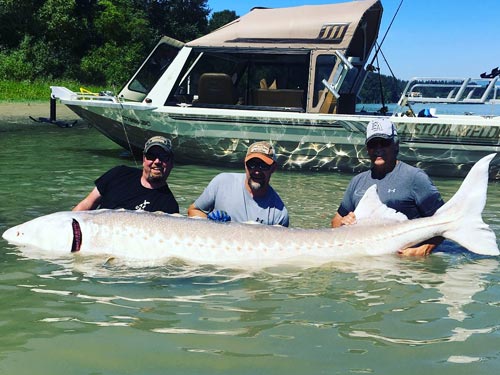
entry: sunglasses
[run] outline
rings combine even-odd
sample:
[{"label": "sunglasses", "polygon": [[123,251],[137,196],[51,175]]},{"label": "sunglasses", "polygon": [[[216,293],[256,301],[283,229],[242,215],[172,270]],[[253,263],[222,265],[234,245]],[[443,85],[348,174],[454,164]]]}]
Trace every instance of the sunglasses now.
[{"label": "sunglasses", "polygon": [[246,164],[247,168],[250,170],[257,170],[257,169],[261,171],[268,171],[271,169],[272,165],[268,165],[262,162],[251,160],[249,160]]},{"label": "sunglasses", "polygon": [[366,146],[369,148],[377,148],[375,147],[385,148],[390,146],[393,144],[393,140],[391,139],[376,138],[374,139],[369,141]]},{"label": "sunglasses", "polygon": [[161,161],[166,162],[170,161],[171,157],[171,155],[166,153],[161,153],[148,152],[144,153],[145,158],[150,161],[154,161],[157,159],[159,159]]}]

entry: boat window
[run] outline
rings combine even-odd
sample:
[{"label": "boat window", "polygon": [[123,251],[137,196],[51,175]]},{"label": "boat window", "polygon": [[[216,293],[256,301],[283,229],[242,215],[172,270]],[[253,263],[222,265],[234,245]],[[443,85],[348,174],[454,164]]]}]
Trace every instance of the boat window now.
[{"label": "boat window", "polygon": [[348,70],[345,78],[339,90],[340,95],[341,94],[349,94],[353,92],[353,88],[357,79],[359,75],[359,71],[358,67],[353,67],[352,69]]},{"label": "boat window", "polygon": [[[202,93],[210,92],[209,97],[211,102],[218,101],[217,95],[221,92],[217,92],[219,84],[223,86],[220,90],[233,91],[236,83],[239,60],[235,56],[231,56],[226,54],[215,54],[199,52],[191,54],[181,73],[173,91],[167,101],[167,104],[177,104],[181,103],[191,104],[199,101],[199,90],[200,82],[203,87],[211,88]],[[234,103],[227,103],[227,99],[221,100],[225,103],[220,104],[236,104]]]},{"label": "boat window", "polygon": [[300,90],[306,90],[307,86],[308,63],[309,59],[309,55],[252,55],[248,60],[249,64],[248,69],[248,84],[252,87],[256,88]]},{"label": "boat window", "polygon": [[168,44],[164,43],[157,47],[130,83],[128,87],[129,90],[146,94],[152,89],[163,73],[168,67],[176,56],[179,50],[178,47],[174,47]]},{"label": "boat window", "polygon": [[167,101],[167,105],[179,104],[204,105],[227,105],[259,109],[255,107],[289,107],[304,111],[306,99],[309,56],[305,54],[268,54],[206,52],[193,53],[189,61],[185,66],[173,93]]},{"label": "boat window", "polygon": [[325,80],[328,82],[332,82],[333,78],[332,76],[337,59],[335,55],[326,54],[324,55],[319,55],[316,60],[316,64],[314,82],[313,103],[313,107],[317,106],[319,100],[324,93],[326,93],[326,88],[322,82]]}]

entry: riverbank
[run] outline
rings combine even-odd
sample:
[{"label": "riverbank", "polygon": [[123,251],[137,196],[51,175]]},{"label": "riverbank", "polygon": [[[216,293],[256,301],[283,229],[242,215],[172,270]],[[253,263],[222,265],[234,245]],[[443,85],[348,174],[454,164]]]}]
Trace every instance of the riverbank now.
[{"label": "riverbank", "polygon": [[[50,113],[50,102],[48,101],[20,102],[0,102],[0,117],[3,119],[25,119],[30,116],[34,118],[43,117],[49,117]],[[65,106],[58,103],[56,105],[56,112],[57,118],[65,119],[78,118],[74,113]]]},{"label": "riverbank", "polygon": [[[10,126],[16,126],[30,124],[26,121],[31,118],[37,120],[41,118],[50,119],[50,101],[33,101],[31,102],[0,102],[0,117],[2,125],[2,130],[6,130]],[[57,102],[56,107],[56,120],[72,123],[76,121],[80,124],[84,121],[65,106]],[[41,124],[35,121],[32,121],[33,124]]]}]

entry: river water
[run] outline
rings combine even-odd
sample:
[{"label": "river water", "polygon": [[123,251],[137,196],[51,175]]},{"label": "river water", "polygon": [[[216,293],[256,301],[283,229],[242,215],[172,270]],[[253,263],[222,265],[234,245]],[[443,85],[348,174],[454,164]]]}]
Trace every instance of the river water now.
[{"label": "river water", "polygon": [[[26,259],[19,250],[0,239],[0,374],[259,374],[464,374],[493,374],[500,368],[500,284],[499,259],[475,256],[468,253],[437,253],[423,259],[408,259],[395,256],[356,259],[353,263],[334,263],[311,269],[274,268],[253,272],[235,269],[189,266],[178,261],[154,267],[132,268],[94,258]],[[134,161],[117,146],[83,123],[69,129],[23,121],[15,125],[0,120],[0,232],[16,224],[55,211],[68,210],[91,190],[95,178],[116,164],[136,165]],[[293,227],[327,227],[351,176],[332,173],[303,173],[277,171],[271,181],[289,208]],[[213,176],[223,169],[178,164],[168,180],[183,213]],[[500,185],[491,181],[484,218],[500,237]],[[434,178],[446,201],[457,190],[460,181]]]}]

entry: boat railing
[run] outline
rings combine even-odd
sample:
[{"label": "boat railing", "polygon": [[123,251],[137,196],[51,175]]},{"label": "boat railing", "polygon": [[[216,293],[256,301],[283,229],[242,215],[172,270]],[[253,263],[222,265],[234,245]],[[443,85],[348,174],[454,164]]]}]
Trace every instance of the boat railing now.
[{"label": "boat railing", "polygon": [[440,78],[418,77],[412,78],[406,86],[397,104],[404,107],[407,103],[438,103],[461,104],[500,104],[500,85],[499,76],[492,78],[480,78],[476,79],[468,78]]},{"label": "boat railing", "polygon": [[97,100],[101,101],[118,102],[116,97],[110,93],[105,92],[99,93],[94,93],[87,90],[81,88],[79,93],[74,92],[70,90],[65,87],[57,86],[51,86],[51,97],[56,98],[62,100],[82,100],[95,101]]}]

